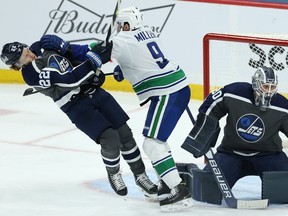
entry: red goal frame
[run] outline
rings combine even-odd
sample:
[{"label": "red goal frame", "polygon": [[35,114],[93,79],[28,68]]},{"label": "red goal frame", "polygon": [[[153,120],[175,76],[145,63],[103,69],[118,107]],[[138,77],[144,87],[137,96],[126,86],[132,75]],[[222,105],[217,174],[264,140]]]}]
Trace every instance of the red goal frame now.
[{"label": "red goal frame", "polygon": [[209,33],[204,36],[203,41],[203,87],[204,99],[210,92],[210,46],[209,48],[210,41],[214,40],[227,41],[232,41],[246,43],[264,44],[271,45],[277,45],[281,46],[285,45],[288,46],[288,40],[269,38],[268,38],[249,36],[238,35],[226,34],[213,33]]}]

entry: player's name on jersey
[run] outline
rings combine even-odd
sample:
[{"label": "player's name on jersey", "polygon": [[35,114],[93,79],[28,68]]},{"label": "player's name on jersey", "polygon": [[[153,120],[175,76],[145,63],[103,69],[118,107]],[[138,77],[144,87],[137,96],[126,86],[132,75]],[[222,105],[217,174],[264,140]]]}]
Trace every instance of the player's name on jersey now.
[{"label": "player's name on jersey", "polygon": [[157,36],[151,31],[142,31],[137,34],[133,36],[139,41],[137,42],[140,42],[151,38],[155,38]]}]

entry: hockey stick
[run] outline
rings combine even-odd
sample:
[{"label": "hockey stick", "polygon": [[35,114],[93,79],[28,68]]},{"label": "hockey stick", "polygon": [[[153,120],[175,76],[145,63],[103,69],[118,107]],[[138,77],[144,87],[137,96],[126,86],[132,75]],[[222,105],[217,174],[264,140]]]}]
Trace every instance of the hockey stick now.
[{"label": "hockey stick", "polygon": [[[267,199],[253,200],[240,200],[235,198],[230,187],[227,182],[226,178],[223,173],[222,169],[219,166],[214,155],[212,148],[210,148],[208,152],[205,155],[209,165],[211,169],[215,180],[228,207],[232,208],[241,209],[260,209],[267,208],[269,204],[269,200]],[[194,126],[196,122],[188,106],[186,110]]]},{"label": "hockey stick", "polygon": [[117,0],[117,1],[114,11],[112,19],[112,22],[110,26],[109,27],[105,41],[106,41],[106,45],[108,43],[112,32],[112,28],[114,28],[117,15],[118,15],[118,11],[120,7],[122,0]]},{"label": "hockey stick", "polygon": [[[43,89],[37,90],[36,90],[33,88],[28,88],[24,91],[23,96],[27,96],[41,92],[52,88],[52,85],[51,87]],[[108,73],[104,73],[105,76],[109,76],[114,74],[114,72],[110,72]]]},{"label": "hockey stick", "polygon": [[52,85],[51,87],[38,90],[36,90],[33,88],[28,88],[24,91],[23,96],[26,96],[38,93],[52,88]]}]

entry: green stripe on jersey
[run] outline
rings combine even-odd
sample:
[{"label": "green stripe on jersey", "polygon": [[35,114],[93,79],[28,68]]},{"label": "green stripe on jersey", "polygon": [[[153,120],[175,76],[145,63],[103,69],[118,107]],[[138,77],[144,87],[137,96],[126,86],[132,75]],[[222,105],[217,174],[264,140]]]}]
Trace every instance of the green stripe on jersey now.
[{"label": "green stripe on jersey", "polygon": [[152,77],[142,82],[136,86],[133,86],[133,88],[136,93],[140,92],[144,90],[148,90],[151,88],[159,87],[161,88],[165,88],[165,87],[177,82],[182,79],[185,78],[185,74],[183,70],[181,69],[177,70],[179,71],[175,71],[166,75],[162,76]]}]

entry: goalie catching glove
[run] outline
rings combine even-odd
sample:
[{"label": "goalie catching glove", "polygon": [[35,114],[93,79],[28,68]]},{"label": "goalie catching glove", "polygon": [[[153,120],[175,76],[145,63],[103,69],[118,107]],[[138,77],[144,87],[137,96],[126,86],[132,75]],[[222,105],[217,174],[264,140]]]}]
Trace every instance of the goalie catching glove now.
[{"label": "goalie catching glove", "polygon": [[197,158],[202,156],[207,153],[210,148],[215,146],[220,131],[219,122],[216,120],[202,113],[198,113],[197,119],[196,123],[187,137],[184,142],[181,146],[184,149],[193,154],[194,157]]}]

